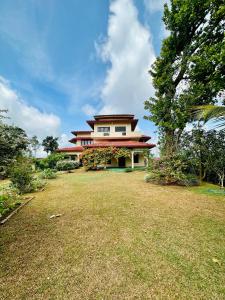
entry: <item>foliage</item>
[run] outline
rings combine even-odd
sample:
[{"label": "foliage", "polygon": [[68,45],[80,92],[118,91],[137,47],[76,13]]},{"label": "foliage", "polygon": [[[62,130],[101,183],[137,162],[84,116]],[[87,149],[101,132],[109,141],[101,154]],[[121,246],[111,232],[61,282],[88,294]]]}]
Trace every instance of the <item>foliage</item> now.
[{"label": "foliage", "polygon": [[0,189],[0,218],[5,215],[9,213],[12,210],[18,205],[21,203],[20,200],[17,189],[14,188],[9,186],[5,186]]},{"label": "foliage", "polygon": [[10,177],[13,187],[17,188],[19,192],[21,194],[34,191],[33,190],[33,184],[34,176],[33,178],[31,163],[29,159],[20,157],[15,163],[14,163],[10,170]]},{"label": "foliage", "polygon": [[35,157],[36,157],[36,153],[40,146],[40,144],[38,140],[37,136],[33,136],[30,140],[30,145],[31,151],[33,151]]},{"label": "foliage", "polygon": [[49,168],[46,168],[48,169],[43,170],[41,174],[40,175],[41,178],[44,179],[55,179],[57,176],[56,172],[53,170]]},{"label": "foliage", "polygon": [[82,160],[83,164],[87,170],[96,170],[99,166],[103,165],[106,169],[107,162],[111,159],[113,158],[118,159],[121,157],[130,157],[131,155],[131,151],[125,148],[106,147],[104,148],[88,149],[83,152],[82,156]]},{"label": "foliage", "polygon": [[36,159],[35,162],[36,167],[42,170],[47,169],[56,169],[57,162],[64,159],[64,155],[59,153],[53,153],[49,155],[48,156],[48,157],[41,159]]},{"label": "foliage", "polygon": [[53,136],[47,136],[42,142],[42,146],[44,147],[44,151],[48,152],[46,153],[48,154],[49,152],[52,153],[57,149],[58,149],[58,138],[54,138]]},{"label": "foliage", "polygon": [[145,180],[146,182],[150,182],[163,185],[172,185],[170,184],[184,185],[197,184],[196,180],[194,180],[194,176],[188,175],[186,173],[187,168],[187,164],[183,158],[179,155],[173,155],[175,156],[162,157],[164,158],[158,160],[154,160],[153,163],[152,168],[149,174],[146,175]]},{"label": "foliage", "polygon": [[200,120],[204,120],[204,122],[209,122],[207,121],[212,120],[216,122],[218,128],[222,128],[223,131],[225,131],[225,106],[211,105],[205,105],[201,106],[198,106],[193,109],[193,112],[196,117]]},{"label": "foliage", "polygon": [[223,186],[225,178],[225,134],[222,130],[218,132],[214,130],[209,131],[205,131],[201,129],[195,129],[188,133],[184,133],[181,140],[180,151],[188,160],[189,170],[199,175],[200,181],[210,176],[217,177],[220,185]]},{"label": "foliage", "polygon": [[159,128],[162,144],[164,155],[170,155],[176,152],[181,134],[188,122],[193,120],[190,112],[190,108],[197,105],[214,104],[225,88],[225,83],[224,79],[225,71],[225,51],[224,28],[225,6],[224,1],[218,0],[171,0],[170,7],[166,4],[163,19],[166,27],[170,34],[163,42],[160,54],[153,65],[150,72],[152,76],[154,86],[156,91],[155,96],[145,102],[145,108],[150,114],[145,117],[155,123]]},{"label": "foliage", "polygon": [[72,160],[62,160],[58,161],[56,166],[59,171],[67,171],[79,168],[79,163]]},{"label": "foliage", "polygon": [[16,158],[20,156],[28,149],[29,141],[25,132],[23,129],[17,127],[4,124],[0,123],[0,175],[4,176],[7,175],[8,168],[16,159]]}]

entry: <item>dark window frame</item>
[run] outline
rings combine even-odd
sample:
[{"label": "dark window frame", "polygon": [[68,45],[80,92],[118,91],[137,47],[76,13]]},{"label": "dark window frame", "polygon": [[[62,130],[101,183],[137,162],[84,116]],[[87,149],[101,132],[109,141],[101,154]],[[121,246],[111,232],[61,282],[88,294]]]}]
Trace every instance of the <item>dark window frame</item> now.
[{"label": "dark window frame", "polygon": [[110,126],[103,126],[101,127],[97,127],[97,132],[105,133],[106,132],[110,132]]},{"label": "dark window frame", "polygon": [[126,132],[126,126],[115,126],[115,132]]}]

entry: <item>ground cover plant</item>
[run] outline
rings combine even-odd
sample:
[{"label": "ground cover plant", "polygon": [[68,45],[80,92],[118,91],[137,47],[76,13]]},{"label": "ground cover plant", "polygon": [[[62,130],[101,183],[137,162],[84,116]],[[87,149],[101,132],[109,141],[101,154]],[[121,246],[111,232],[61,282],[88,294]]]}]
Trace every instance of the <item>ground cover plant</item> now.
[{"label": "ground cover plant", "polygon": [[4,217],[17,207],[17,206],[21,204],[21,198],[18,193],[17,189],[16,189],[12,187],[8,184],[7,184],[3,186],[0,186],[0,219],[4,218]]},{"label": "ground cover plant", "polygon": [[[143,172],[119,173],[101,171],[97,172],[85,172],[80,169],[71,174],[62,174],[55,180],[50,181],[44,192],[35,194],[35,198],[6,224],[1,228],[0,241],[1,249],[0,272],[0,294],[3,299],[157,299],[224,299],[225,295],[225,251],[225,201],[223,197],[214,195],[209,196],[193,192],[200,187],[163,186],[147,184],[143,181]],[[50,219],[51,215],[62,214],[57,218]]]}]

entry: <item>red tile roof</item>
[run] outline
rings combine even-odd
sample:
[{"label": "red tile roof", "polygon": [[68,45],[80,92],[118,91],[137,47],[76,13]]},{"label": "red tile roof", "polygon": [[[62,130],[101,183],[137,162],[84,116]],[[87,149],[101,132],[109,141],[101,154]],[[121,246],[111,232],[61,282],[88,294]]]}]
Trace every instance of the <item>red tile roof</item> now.
[{"label": "red tile roof", "polygon": [[155,147],[155,144],[151,144],[143,142],[133,141],[120,141],[116,142],[117,141],[113,142],[106,142],[96,143],[88,145],[85,145],[84,148],[90,148],[107,147],[118,147],[135,148],[151,148]]},{"label": "red tile roof", "polygon": [[60,148],[55,151],[59,152],[81,152],[85,149],[81,146],[78,146],[74,147],[68,147]]}]

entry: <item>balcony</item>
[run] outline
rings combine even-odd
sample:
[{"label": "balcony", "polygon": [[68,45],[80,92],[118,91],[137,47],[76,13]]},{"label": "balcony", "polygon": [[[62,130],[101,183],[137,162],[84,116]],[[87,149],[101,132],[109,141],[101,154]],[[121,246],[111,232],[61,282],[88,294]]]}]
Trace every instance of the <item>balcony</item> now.
[{"label": "balcony", "polygon": [[114,132],[110,131],[111,132],[92,132],[91,134],[91,138],[105,138],[107,139],[109,137],[118,138],[122,137],[121,138],[125,137],[129,138],[140,138],[142,135],[142,133],[137,131],[118,132]]}]

